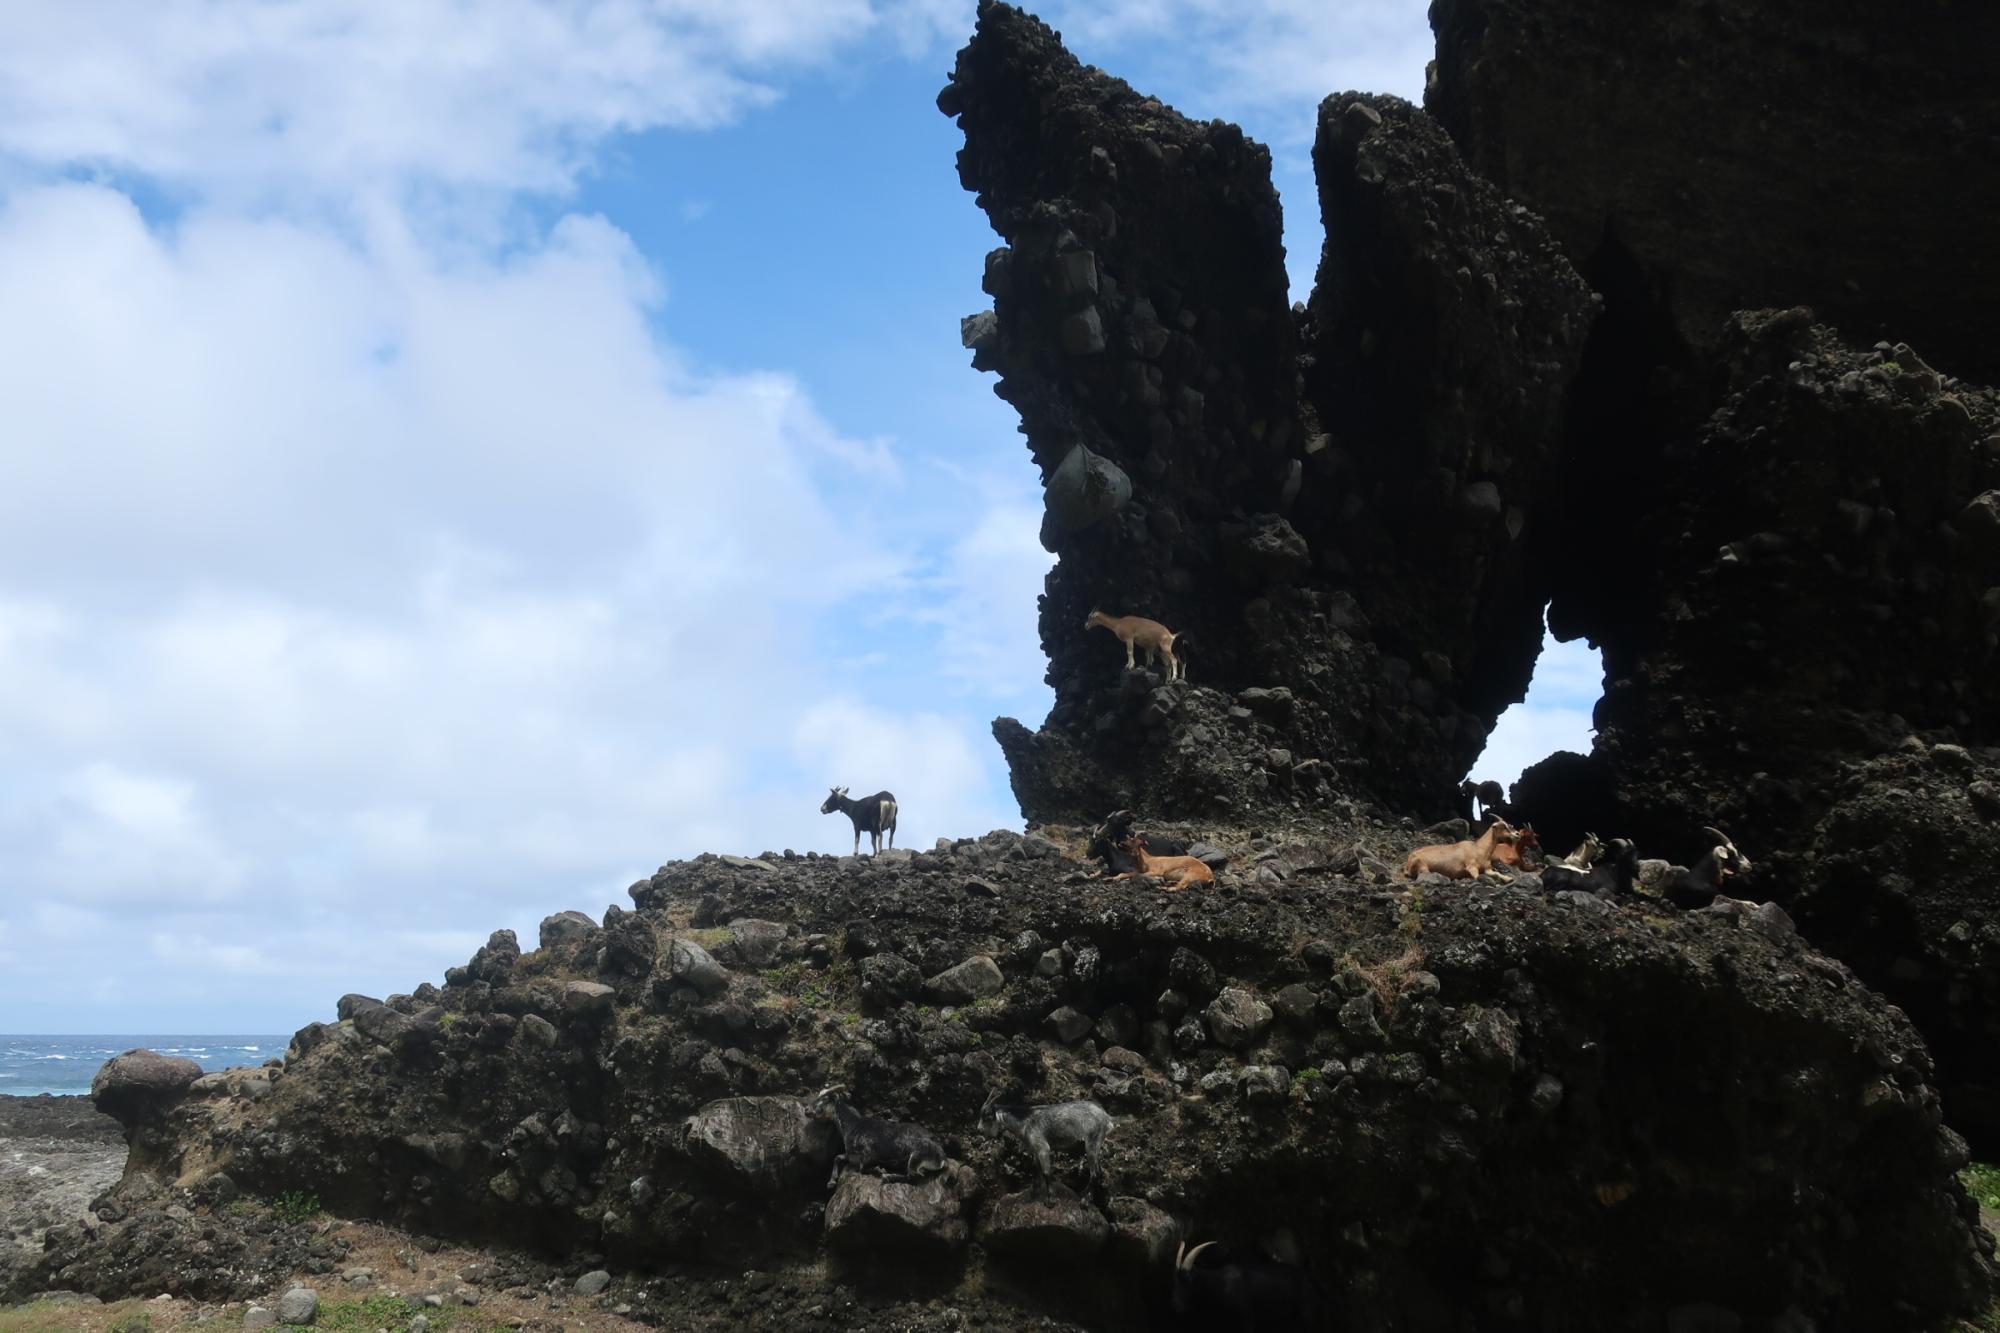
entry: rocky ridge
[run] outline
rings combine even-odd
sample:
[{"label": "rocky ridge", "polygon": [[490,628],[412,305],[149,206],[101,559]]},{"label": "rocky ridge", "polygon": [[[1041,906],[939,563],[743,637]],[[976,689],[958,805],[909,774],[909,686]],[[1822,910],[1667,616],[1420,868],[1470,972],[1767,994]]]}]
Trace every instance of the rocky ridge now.
[{"label": "rocky ridge", "polygon": [[[1953,1179],[1965,1145],[1940,1122],[1927,1053],[1906,1020],[1781,926],[1547,898],[1536,882],[1403,891],[1373,866],[1419,833],[1358,823],[1333,840],[1232,842],[1218,889],[1177,894],[1085,877],[1064,837],[1005,833],[880,859],[704,857],[663,867],[599,923],[552,917],[532,952],[501,931],[464,967],[403,997],[343,999],[344,1017],[300,1031],[280,1068],[205,1082],[130,1130],[170,1149],[112,1193],[94,1226],[58,1230],[20,1290],[54,1285],[110,1295],[146,1274],[224,1291],[233,1277],[197,1259],[220,1197],[310,1190],[338,1212],[628,1271],[672,1262],[771,1274],[793,1294],[758,1317],[830,1328],[828,1292],[880,1283],[1121,1329],[1163,1320],[1172,1246],[1187,1235],[1302,1256],[1349,1328],[1655,1327],[1674,1310],[1711,1305],[1763,1327],[1833,1316],[1917,1329],[1979,1302],[1990,1280],[1975,1208]],[[1103,1192],[1091,1195],[1073,1170],[1043,1193],[1028,1160],[973,1133],[979,1106],[995,1092],[1035,1102],[1090,1096],[1115,1113]],[[833,1140],[805,1103],[836,1081],[869,1113],[926,1124],[954,1159],[945,1175],[908,1185],[850,1173],[828,1189]]]}]

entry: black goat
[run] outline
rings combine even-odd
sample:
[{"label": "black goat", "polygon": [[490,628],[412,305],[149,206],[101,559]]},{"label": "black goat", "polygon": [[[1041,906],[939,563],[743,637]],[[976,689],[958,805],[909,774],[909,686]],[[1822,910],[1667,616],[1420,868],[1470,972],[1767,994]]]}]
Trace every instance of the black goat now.
[{"label": "black goat", "polygon": [[1622,898],[1631,896],[1635,889],[1639,860],[1635,845],[1628,839],[1614,838],[1604,845],[1601,855],[1590,869],[1584,871],[1563,863],[1547,866],[1542,872],[1543,886],[1552,892],[1571,890]]},{"label": "black goat", "polygon": [[824,815],[839,810],[851,819],[855,833],[854,853],[858,856],[860,835],[865,832],[871,835],[871,854],[880,854],[885,832],[891,849],[897,823],[898,805],[893,795],[885,790],[858,801],[847,798],[847,787],[834,787],[820,809]]},{"label": "black goat", "polygon": [[1321,1329],[1327,1326],[1330,1304],[1325,1293],[1311,1274],[1301,1267],[1258,1259],[1239,1259],[1210,1254],[1207,1266],[1196,1267],[1204,1252],[1218,1245],[1207,1241],[1188,1250],[1183,1242],[1176,1254],[1172,1308],[1184,1325],[1208,1333],[1285,1333]]},{"label": "black goat", "polygon": [[815,1118],[834,1121],[842,1141],[842,1151],[835,1159],[828,1187],[836,1185],[843,1167],[860,1171],[877,1171],[889,1180],[915,1180],[944,1171],[947,1158],[941,1143],[924,1127],[862,1115],[854,1106],[838,1100],[836,1094],[846,1091],[840,1084],[822,1090],[811,1105]]},{"label": "black goat", "polygon": [[1669,878],[1663,886],[1664,895],[1676,906],[1684,910],[1693,910],[1709,906],[1718,895],[1730,896],[1724,888],[1725,880],[1751,870],[1751,861],[1742,855],[1727,836],[1714,828],[1704,827],[1702,831],[1711,837],[1715,844],[1693,866]]},{"label": "black goat", "polygon": [[[1121,809],[1112,812],[1094,831],[1085,858],[1102,861],[1104,867],[1100,875],[1133,874],[1141,873],[1135,859],[1123,845],[1132,835],[1136,818],[1130,811]],[[1182,840],[1146,834],[1146,850],[1154,856],[1175,856],[1187,854],[1188,844]]]}]

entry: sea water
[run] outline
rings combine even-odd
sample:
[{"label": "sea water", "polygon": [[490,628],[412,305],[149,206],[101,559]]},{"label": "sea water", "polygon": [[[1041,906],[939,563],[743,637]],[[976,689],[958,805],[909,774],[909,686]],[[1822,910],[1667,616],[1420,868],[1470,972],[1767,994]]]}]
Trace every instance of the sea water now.
[{"label": "sea water", "polygon": [[0,1095],[85,1095],[97,1070],[111,1057],[135,1048],[146,1048],[162,1055],[192,1059],[205,1071],[256,1065],[285,1052],[289,1035],[0,1035]]}]

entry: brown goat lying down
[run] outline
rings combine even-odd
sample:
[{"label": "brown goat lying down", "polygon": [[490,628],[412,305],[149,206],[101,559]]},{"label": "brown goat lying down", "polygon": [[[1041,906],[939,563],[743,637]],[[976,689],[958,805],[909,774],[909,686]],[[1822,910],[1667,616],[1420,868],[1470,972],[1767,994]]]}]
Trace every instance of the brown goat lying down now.
[{"label": "brown goat lying down", "polygon": [[1117,875],[1113,879],[1131,878],[1135,875],[1144,875],[1161,879],[1169,892],[1183,889],[1192,884],[1213,884],[1213,873],[1205,863],[1193,856],[1152,856],[1146,850],[1143,836],[1135,833],[1122,844],[1137,866],[1138,870]]},{"label": "brown goat lying down", "polygon": [[1412,879],[1427,871],[1454,879],[1473,879],[1483,874],[1492,865],[1496,845],[1514,843],[1520,835],[1503,821],[1497,819],[1475,840],[1463,840],[1455,843],[1423,846],[1412,851],[1406,859],[1403,869],[1404,876]]},{"label": "brown goat lying down", "polygon": [[1539,852],[1540,846],[1538,835],[1531,826],[1523,824],[1516,831],[1516,839],[1512,842],[1502,840],[1496,841],[1492,859],[1493,864],[1508,866],[1518,870],[1527,867],[1527,854],[1532,851]]}]

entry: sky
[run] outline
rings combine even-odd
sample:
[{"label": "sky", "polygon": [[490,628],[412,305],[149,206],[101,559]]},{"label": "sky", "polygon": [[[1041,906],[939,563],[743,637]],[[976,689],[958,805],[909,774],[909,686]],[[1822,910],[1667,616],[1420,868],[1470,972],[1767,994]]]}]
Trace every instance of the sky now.
[{"label": "sky", "polygon": [[[989,721],[1047,712],[1034,606],[1050,557],[1038,546],[1039,480],[1007,410],[957,342],[958,318],[983,308],[981,258],[997,241],[954,173],[959,133],[932,103],[973,20],[973,0],[488,0],[478,5],[222,0],[81,0],[0,10],[0,1032],[287,1031],[330,1014],[338,994],[404,991],[462,961],[498,926],[532,944],[541,917],[571,907],[597,914],[661,862],[701,851],[846,850],[848,822],[817,813],[829,784],[897,791],[907,845],[1020,824]],[[1316,100],[1345,87],[1419,96],[1431,42],[1421,0],[1064,0],[1041,7],[1078,53],[1196,116],[1232,118],[1273,147],[1296,296],[1307,292],[1319,242],[1308,155]],[[1555,747],[1586,748],[1595,656],[1576,644],[1543,664],[1532,699],[1503,722],[1475,775],[1506,777]]]}]

